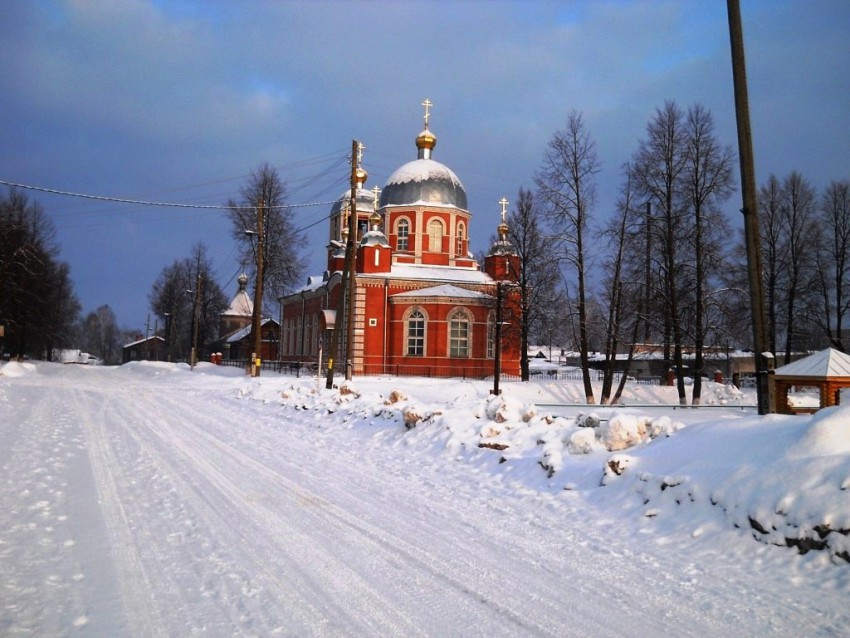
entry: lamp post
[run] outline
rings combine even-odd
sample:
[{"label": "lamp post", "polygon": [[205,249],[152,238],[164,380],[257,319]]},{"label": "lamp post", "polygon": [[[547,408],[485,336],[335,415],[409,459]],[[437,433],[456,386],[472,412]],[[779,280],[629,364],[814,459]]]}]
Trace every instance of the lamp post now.
[{"label": "lamp post", "polygon": [[197,361],[197,349],[199,316],[199,306],[202,281],[200,271],[197,276],[196,286],[194,291],[190,290],[185,291],[189,294],[194,294],[193,310],[192,333],[190,360],[190,367],[193,371]]},{"label": "lamp post", "polygon": [[252,326],[253,348],[251,365],[249,369],[252,376],[260,376],[262,350],[261,352],[262,340],[261,330],[262,318],[262,297],[264,281],[263,275],[264,257],[264,201],[261,196],[257,212],[257,231],[248,230],[244,231],[246,235],[257,235],[255,296],[252,315]]},{"label": "lamp post", "polygon": [[171,314],[167,312],[163,313],[164,317],[165,325],[166,356],[166,360],[171,363],[171,354],[170,331],[170,320]]},{"label": "lamp post", "polygon": [[498,280],[497,285],[496,310],[494,363],[494,386],[492,392],[493,395],[500,395],[499,383],[501,364],[501,339],[502,317],[502,282]]}]

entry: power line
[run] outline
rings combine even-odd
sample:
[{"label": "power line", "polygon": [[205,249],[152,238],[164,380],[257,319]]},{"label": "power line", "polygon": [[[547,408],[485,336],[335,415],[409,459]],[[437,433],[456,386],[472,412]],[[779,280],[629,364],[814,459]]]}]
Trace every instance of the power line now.
[{"label": "power line", "polygon": [[[78,193],[12,182],[0,179],[0,184],[12,187],[58,195],[92,200],[139,205],[144,206],[195,209],[222,210],[254,210],[254,206],[203,205],[166,202],[157,202]],[[335,200],[329,201],[278,205],[270,208],[284,209],[331,205]]]}]

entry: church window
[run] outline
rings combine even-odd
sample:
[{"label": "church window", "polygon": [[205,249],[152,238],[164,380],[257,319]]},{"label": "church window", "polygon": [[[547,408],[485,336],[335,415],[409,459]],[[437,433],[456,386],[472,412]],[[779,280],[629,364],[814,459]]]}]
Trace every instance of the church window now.
[{"label": "church window", "polygon": [[428,224],[429,252],[442,252],[442,246],[443,226],[441,221],[433,218]]},{"label": "church window", "polygon": [[455,252],[456,256],[463,256],[463,244],[465,228],[463,223],[459,223],[457,227],[456,248]]},{"label": "church window", "polygon": [[469,318],[465,312],[461,310],[457,310],[449,317],[449,357],[469,357],[470,332],[470,322]]},{"label": "church window", "polygon": [[398,251],[405,251],[409,250],[409,221],[406,219],[402,219],[398,221],[397,230],[397,245],[396,247]]},{"label": "church window", "polygon": [[411,356],[424,356],[425,350],[425,317],[421,310],[415,309],[409,315],[406,324],[407,340],[406,355]]}]

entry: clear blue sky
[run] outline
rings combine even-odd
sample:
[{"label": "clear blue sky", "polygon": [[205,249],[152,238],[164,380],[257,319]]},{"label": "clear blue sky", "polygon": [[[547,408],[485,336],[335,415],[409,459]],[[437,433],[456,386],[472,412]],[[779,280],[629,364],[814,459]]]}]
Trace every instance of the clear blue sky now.
[{"label": "clear blue sky", "polygon": [[[620,166],[632,156],[655,109],[671,98],[684,107],[700,102],[713,112],[721,141],[736,146],[726,3],[721,0],[641,1],[370,1],[289,2],[225,1],[35,0],[3,3],[0,12],[4,59],[0,67],[0,179],[73,192],[178,203],[219,204],[236,195],[247,174],[264,161],[277,167],[296,204],[330,201],[345,191],[349,171],[344,162],[353,138],[365,143],[364,165],[370,175],[366,187],[380,186],[397,166],[415,157],[414,137],[422,129],[422,99],[433,101],[431,128],[439,140],[433,157],[451,167],[465,185],[473,218],[472,250],[483,252],[498,222],[501,196],[514,200],[519,186],[530,187],[548,140],[573,109],[583,113],[604,168],[598,176],[598,217],[609,214],[620,184]],[[742,0],[758,182],[799,169],[819,190],[832,180],[850,178],[850,3],[843,0]],[[84,313],[109,303],[124,328],[142,328],[149,312],[147,296],[158,273],[202,240],[210,248],[220,285],[232,296],[239,265],[223,212],[144,207],[31,193],[53,219]],[[323,271],[327,226],[323,222],[308,230],[311,274]],[[325,218],[330,205],[297,208],[303,227]],[[729,201],[729,214],[737,219],[740,197]]]}]

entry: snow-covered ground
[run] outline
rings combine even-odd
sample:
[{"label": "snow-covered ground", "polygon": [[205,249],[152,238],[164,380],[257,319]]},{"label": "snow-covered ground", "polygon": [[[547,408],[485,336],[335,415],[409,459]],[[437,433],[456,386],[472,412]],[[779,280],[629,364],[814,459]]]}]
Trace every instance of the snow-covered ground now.
[{"label": "snow-covered ground", "polygon": [[709,383],[700,410],[673,409],[675,388],[628,386],[624,408],[551,407],[577,401],[582,394],[579,382],[502,383],[503,395],[491,397],[487,382],[358,377],[348,393],[324,389],[324,380],[271,375],[252,379],[231,368],[140,363],[117,368],[7,363],[0,373],[0,635],[87,636],[469,636],[848,635],[850,617],[850,406],[803,417],[760,417],[740,406],[754,403],[754,396]]}]

